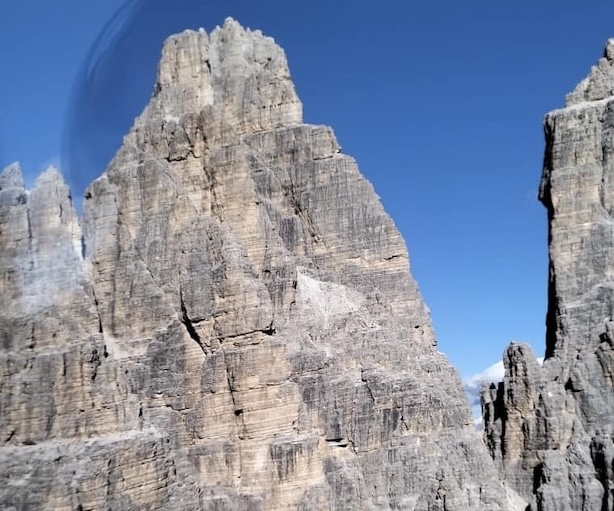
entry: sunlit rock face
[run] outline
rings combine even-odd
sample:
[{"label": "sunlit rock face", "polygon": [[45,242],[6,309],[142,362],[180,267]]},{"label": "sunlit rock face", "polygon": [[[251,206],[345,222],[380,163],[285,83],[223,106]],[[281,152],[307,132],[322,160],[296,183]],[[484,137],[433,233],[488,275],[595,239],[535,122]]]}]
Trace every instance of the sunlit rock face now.
[{"label": "sunlit rock face", "polygon": [[566,107],[549,113],[545,120],[546,150],[540,196],[548,211],[550,260],[549,303],[547,322],[546,357],[542,371],[528,346],[511,346],[505,354],[506,377],[500,389],[491,389],[485,395],[485,434],[493,455],[506,478],[524,497],[532,502],[530,509],[545,511],[601,511],[614,509],[613,459],[614,455],[614,333],[612,329],[614,304],[614,40],[607,43],[604,56],[572,93],[568,95]]},{"label": "sunlit rock face", "polygon": [[126,0],[121,7],[106,23],[89,50],[75,80],[67,113],[62,130],[61,168],[80,212],[85,191],[91,182],[102,174],[122,143],[122,139],[149,101],[155,80],[161,45],[170,36],[187,28],[197,28],[215,19],[215,13],[223,9],[221,4],[217,7],[211,2],[195,0]]},{"label": "sunlit rock face", "polygon": [[0,175],[1,317],[0,507],[22,509],[380,510],[521,510],[526,506],[500,483],[493,464],[473,427],[459,377],[437,350],[428,311],[410,274],[405,243],[352,158],[341,153],[331,128],[302,124],[302,106],[295,93],[283,51],[271,39],[229,20],[211,33],[189,31],[170,38],[165,44],[152,100],[135,123],[108,169],[86,192],[82,225],[76,219],[65,184],[54,169],[42,175],[33,191],[25,192],[17,166]]}]

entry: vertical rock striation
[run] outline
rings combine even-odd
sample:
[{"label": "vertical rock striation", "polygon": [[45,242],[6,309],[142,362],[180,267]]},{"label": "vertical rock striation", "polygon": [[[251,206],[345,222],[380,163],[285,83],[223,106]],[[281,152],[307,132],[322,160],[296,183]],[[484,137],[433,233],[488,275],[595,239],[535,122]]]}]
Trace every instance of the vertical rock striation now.
[{"label": "vertical rock striation", "polygon": [[24,189],[18,168],[12,166],[0,175],[1,314],[0,507],[21,509],[323,510],[524,510],[518,497],[499,483],[489,455],[473,429],[459,377],[437,349],[428,311],[409,272],[405,243],[352,158],[341,153],[331,128],[304,124],[283,51],[271,39],[229,20],[211,33],[189,31],[170,38],[165,44],[153,97],[105,173],[87,190],[82,233],[64,183],[54,169],[44,174],[30,193]]},{"label": "vertical rock striation", "polygon": [[546,358],[542,370],[528,346],[512,345],[505,353],[506,376],[499,389],[491,388],[484,393],[485,437],[494,458],[512,486],[531,503],[530,509],[544,511],[611,511],[614,507],[613,457],[614,453],[614,333],[612,329],[614,312],[614,40],[609,40],[603,57],[567,99],[566,107],[549,113],[545,120],[546,151],[539,197],[548,210],[550,260],[546,347]]}]

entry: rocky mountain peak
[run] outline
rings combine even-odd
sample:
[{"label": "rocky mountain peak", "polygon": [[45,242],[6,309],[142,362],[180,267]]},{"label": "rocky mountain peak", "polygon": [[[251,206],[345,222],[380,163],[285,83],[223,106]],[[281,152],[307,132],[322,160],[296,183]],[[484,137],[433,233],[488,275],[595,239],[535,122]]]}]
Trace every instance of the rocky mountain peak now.
[{"label": "rocky mountain peak", "polygon": [[177,119],[188,113],[201,112],[209,118],[215,118],[211,122],[232,130],[233,134],[253,132],[300,124],[302,120],[302,106],[295,92],[284,51],[270,37],[266,37],[259,31],[250,31],[229,17],[221,27],[217,27],[208,35],[203,29],[196,31],[189,30],[169,38],[164,44],[153,98],[144,115],[170,120]]},{"label": "rocky mountain peak", "polygon": [[603,56],[596,65],[592,67],[588,76],[578,84],[574,91],[567,95],[566,102],[567,107],[593,101],[605,100],[614,95],[614,39],[609,39],[605,46]]},{"label": "rocky mountain peak", "polygon": [[24,182],[21,168],[19,163],[14,163],[3,169],[0,173],[0,192],[9,188],[24,188]]},{"label": "rocky mountain peak", "polygon": [[[110,166],[87,190],[81,224],[72,209],[69,190],[56,170],[46,171],[28,194],[16,168],[3,172],[0,189],[0,380],[0,507],[23,509],[193,509],[217,511],[336,510],[524,510],[527,502],[500,480],[494,464],[475,431],[459,376],[437,348],[428,310],[411,275],[406,244],[353,158],[341,152],[332,128],[302,124],[301,112],[283,51],[272,40],[231,20],[212,32],[190,31],[171,37],[164,46],[153,97],[124,140]],[[529,364],[517,379],[527,383],[534,368]]]}]

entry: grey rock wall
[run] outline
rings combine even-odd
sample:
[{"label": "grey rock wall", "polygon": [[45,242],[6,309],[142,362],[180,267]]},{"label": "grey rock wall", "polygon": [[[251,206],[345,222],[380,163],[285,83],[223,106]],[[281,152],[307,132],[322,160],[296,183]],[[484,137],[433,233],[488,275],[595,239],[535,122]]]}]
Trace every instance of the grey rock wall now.
[{"label": "grey rock wall", "polygon": [[5,509],[128,510],[167,509],[224,511],[295,510],[523,510],[520,498],[501,484],[485,447],[474,430],[459,376],[437,349],[428,311],[411,276],[405,243],[352,158],[342,153],[330,127],[305,125],[283,51],[271,39],[229,20],[211,33],[187,31],[166,41],[151,103],[139,117],[106,172],[86,192],[82,227],[76,218],[65,183],[54,169],[43,174],[32,191],[25,191],[18,167],[10,167],[0,175],[1,393],[0,424],[0,507]]},{"label": "grey rock wall", "polygon": [[506,479],[531,505],[530,510],[551,511],[611,511],[614,507],[613,456],[614,452],[614,336],[612,330],[614,309],[614,43],[611,39],[599,63],[567,98],[566,107],[549,113],[545,120],[546,148],[540,198],[548,210],[550,263],[546,347],[546,358],[541,369],[528,346],[511,345],[505,354],[506,377],[500,388],[486,389],[483,396],[486,440],[492,455]]}]

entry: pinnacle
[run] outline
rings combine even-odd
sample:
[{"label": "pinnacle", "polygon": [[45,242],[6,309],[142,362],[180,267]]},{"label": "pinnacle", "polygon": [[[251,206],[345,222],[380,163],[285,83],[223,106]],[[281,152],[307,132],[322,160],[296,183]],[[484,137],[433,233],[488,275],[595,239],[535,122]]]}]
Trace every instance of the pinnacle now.
[{"label": "pinnacle", "polygon": [[64,177],[61,172],[57,167],[51,165],[38,176],[35,183],[35,187],[42,186],[50,184],[57,184],[64,185],[65,181]]},{"label": "pinnacle", "polygon": [[[262,131],[277,127],[300,123],[302,119],[302,108],[291,81],[285,54],[272,38],[266,37],[259,31],[251,31],[232,18],[227,18],[221,27],[216,27],[208,36],[203,32],[187,31],[177,36],[173,36],[165,43],[158,71],[158,81],[154,98],[140,122],[145,122],[145,117],[166,119],[180,118],[188,113],[211,109],[212,117],[232,124],[235,132]],[[230,121],[229,112],[234,112],[235,119]]]},{"label": "pinnacle", "polygon": [[0,173],[0,190],[8,188],[24,188],[24,182],[21,167],[18,162],[14,162],[3,169]]}]

